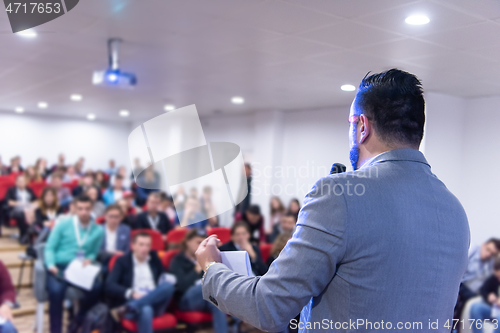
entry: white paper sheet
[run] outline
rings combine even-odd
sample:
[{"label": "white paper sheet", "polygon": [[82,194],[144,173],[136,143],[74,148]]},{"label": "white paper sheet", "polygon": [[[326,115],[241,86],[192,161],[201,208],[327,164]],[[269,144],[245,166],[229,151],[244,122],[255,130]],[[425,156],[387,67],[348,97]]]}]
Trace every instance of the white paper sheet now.
[{"label": "white paper sheet", "polygon": [[221,257],[222,263],[235,272],[242,275],[250,276],[254,276],[251,266],[249,258],[248,252],[244,251],[221,251]]},{"label": "white paper sheet", "polygon": [[76,286],[86,290],[91,290],[94,283],[95,279],[100,271],[100,266],[95,265],[91,264],[84,267],[83,262],[79,259],[75,259],[69,264],[64,273],[65,279],[70,283]]}]

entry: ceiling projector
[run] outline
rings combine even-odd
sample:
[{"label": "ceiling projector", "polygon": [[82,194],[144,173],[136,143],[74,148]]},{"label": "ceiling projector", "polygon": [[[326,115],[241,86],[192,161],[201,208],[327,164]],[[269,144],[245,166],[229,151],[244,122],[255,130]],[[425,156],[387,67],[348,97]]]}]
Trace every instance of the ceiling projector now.
[{"label": "ceiling projector", "polygon": [[133,88],[137,83],[137,79],[135,75],[136,74],[123,72],[119,69],[118,56],[118,49],[120,44],[122,40],[117,38],[113,38],[108,40],[108,48],[109,64],[109,68],[103,71],[94,71],[92,81],[94,85],[107,86],[111,87],[126,88]]}]

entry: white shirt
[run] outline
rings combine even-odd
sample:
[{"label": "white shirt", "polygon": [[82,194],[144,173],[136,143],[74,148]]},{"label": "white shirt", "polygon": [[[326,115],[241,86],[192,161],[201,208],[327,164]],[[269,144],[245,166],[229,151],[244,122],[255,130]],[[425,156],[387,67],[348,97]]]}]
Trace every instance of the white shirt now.
[{"label": "white shirt", "polygon": [[115,252],[116,250],[117,237],[117,233],[115,229],[115,231],[112,231],[107,228],[105,228],[106,244],[106,251],[109,252]]},{"label": "white shirt", "polygon": [[138,292],[145,293],[146,290],[151,291],[155,289],[156,285],[150,268],[149,263],[150,258],[148,257],[145,261],[141,263],[136,259],[134,255],[133,256],[134,271],[133,290]]},{"label": "white shirt", "polygon": [[158,230],[159,219],[159,215],[156,215],[155,218],[154,218],[148,214],[148,220],[150,225],[153,230]]}]

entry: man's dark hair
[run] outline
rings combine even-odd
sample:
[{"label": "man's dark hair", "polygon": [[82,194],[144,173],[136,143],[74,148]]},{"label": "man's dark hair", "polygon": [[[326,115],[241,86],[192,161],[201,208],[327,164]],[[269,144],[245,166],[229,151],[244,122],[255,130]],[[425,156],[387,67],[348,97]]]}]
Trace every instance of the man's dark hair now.
[{"label": "man's dark hair", "polygon": [[181,250],[184,252],[188,251],[187,250],[187,243],[194,238],[199,237],[203,238],[207,238],[208,237],[204,230],[194,228],[196,229],[191,229],[191,230],[187,232],[181,243]]},{"label": "man's dark hair", "polygon": [[252,214],[258,215],[262,215],[261,214],[260,206],[258,205],[250,205],[246,210],[246,212],[248,212]]},{"label": "man's dark hair", "polygon": [[135,234],[134,235],[132,239],[132,242],[135,243],[138,238],[143,237],[151,238],[151,235],[148,233],[144,231],[140,231]]},{"label": "man's dark hair", "polygon": [[84,194],[82,194],[75,198],[76,203],[88,203],[92,204],[93,203],[91,199],[88,195]]},{"label": "man's dark hair", "polygon": [[423,93],[422,85],[419,79],[414,75],[398,69],[391,69],[384,72],[368,76],[369,73],[365,76],[359,86],[359,90],[356,97],[356,105],[360,111],[364,113],[367,118],[372,121],[375,129],[381,140],[389,144],[400,143],[418,146],[423,138],[424,125],[425,121],[425,103]]},{"label": "man's dark hair", "polygon": [[498,251],[500,251],[500,239],[495,238],[491,238],[485,243],[493,243]]},{"label": "man's dark hair", "polygon": [[251,231],[249,225],[247,223],[240,221],[234,223],[231,229],[231,237],[235,233],[237,229],[241,227],[246,229],[249,234],[251,234]]},{"label": "man's dark hair", "polygon": [[294,213],[288,210],[288,212],[287,210],[284,216],[287,217],[292,217],[296,222],[297,217],[298,216]]}]

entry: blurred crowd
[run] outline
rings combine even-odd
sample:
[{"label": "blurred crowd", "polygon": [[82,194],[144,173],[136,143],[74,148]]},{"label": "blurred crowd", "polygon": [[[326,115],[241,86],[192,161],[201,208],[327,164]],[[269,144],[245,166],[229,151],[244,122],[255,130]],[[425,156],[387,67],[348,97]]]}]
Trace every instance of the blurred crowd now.
[{"label": "blurred crowd", "polygon": [[[45,159],[39,158],[34,165],[23,167],[20,157],[13,157],[8,165],[0,164],[0,221],[2,226],[19,228],[19,243],[27,245],[27,255],[37,258],[37,248],[43,246],[43,259],[46,272],[46,286],[49,302],[50,331],[55,333],[64,332],[77,332],[90,321],[85,319],[104,305],[113,321],[109,331],[118,330],[129,322],[133,322],[141,333],[154,331],[153,318],[166,318],[161,322],[166,325],[168,315],[171,324],[181,321],[193,325],[187,315],[196,312],[208,315],[203,321],[213,325],[215,331],[224,333],[231,329],[237,330],[241,323],[235,318],[229,318],[209,302],[203,300],[201,289],[203,270],[196,262],[194,254],[199,243],[210,234],[216,233],[221,241],[220,249],[224,251],[248,251],[253,274],[263,276],[293,234],[300,209],[300,202],[293,198],[286,207],[280,198],[274,196],[270,202],[270,221],[266,225],[260,206],[251,203],[251,165],[244,165],[250,193],[235,209],[233,223],[228,227],[220,227],[211,198],[211,189],[181,189],[171,195],[152,188],[147,189],[137,186],[132,173],[122,166],[118,167],[111,159],[106,169],[96,170],[85,168],[85,158],[80,158],[73,164],[67,163],[62,153],[54,165],[49,165]],[[98,263],[102,269],[91,290],[86,291],[75,307],[71,306],[69,326],[63,327],[63,316],[66,291],[70,285],[64,280],[64,272],[74,259],[80,259],[86,264]],[[144,182],[157,183],[157,177],[152,169],[146,167],[140,174]],[[8,304],[0,315],[8,319]],[[15,332],[15,328],[6,326],[2,332]],[[137,171],[143,169],[136,160]]]}]

